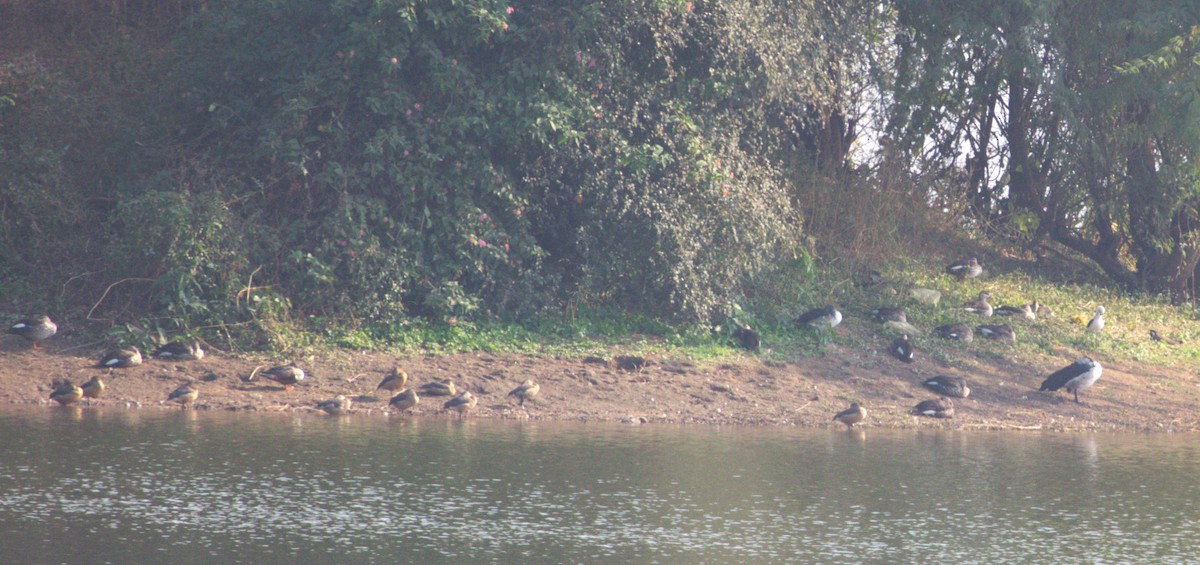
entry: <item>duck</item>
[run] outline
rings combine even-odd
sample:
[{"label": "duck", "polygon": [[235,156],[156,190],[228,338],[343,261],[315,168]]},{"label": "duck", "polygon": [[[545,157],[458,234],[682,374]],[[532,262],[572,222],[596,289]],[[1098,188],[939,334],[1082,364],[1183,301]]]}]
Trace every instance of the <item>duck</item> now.
[{"label": "duck", "polygon": [[968,324],[960,323],[955,323],[935,327],[933,330],[934,334],[942,338],[962,341],[968,343],[972,342],[974,333],[972,329]]},{"label": "duck", "polygon": [[938,375],[925,380],[921,384],[927,388],[945,396],[960,398],[967,398],[970,394],[970,389],[962,377]]},{"label": "duck", "polygon": [[760,347],[760,337],[758,333],[748,325],[744,325],[734,331],[733,336],[741,347],[746,350],[753,352],[757,352]]},{"label": "duck", "polygon": [[1104,329],[1105,323],[1103,316],[1105,314],[1105,310],[1104,306],[1098,306],[1095,311],[1095,315],[1087,324],[1086,331],[1093,333],[1099,333]]},{"label": "duck", "polygon": [[55,390],[50,394],[50,399],[55,401],[64,407],[80,400],[83,396],[83,390],[79,386],[74,384],[68,380],[66,380],[56,383]]},{"label": "duck", "polygon": [[1182,343],[1179,341],[1164,337],[1159,335],[1156,330],[1152,329],[1148,331],[1150,336],[1153,341],[1165,343],[1169,345],[1179,345]]},{"label": "duck", "polygon": [[352,401],[343,395],[337,395],[335,398],[317,403],[317,408],[332,416],[338,416],[349,412],[352,405]]},{"label": "duck", "polygon": [[880,307],[872,310],[870,313],[875,320],[881,323],[892,321],[897,322],[908,323],[906,313],[902,307]]},{"label": "duck", "polygon": [[422,394],[429,396],[454,396],[457,392],[456,387],[450,378],[445,380],[426,383],[418,387]]},{"label": "duck", "polygon": [[1031,304],[1016,306],[1011,306],[1005,305],[994,309],[993,314],[997,316],[1019,317],[1028,320],[1032,321],[1036,319],[1036,315]]},{"label": "duck", "polygon": [[141,365],[143,360],[139,347],[133,346],[112,349],[100,359],[95,366],[102,368],[126,368]]},{"label": "duck", "polygon": [[389,402],[389,406],[398,410],[408,410],[414,408],[421,400],[414,390],[406,388],[391,398]]},{"label": "duck", "polygon": [[33,350],[41,349],[37,343],[51,337],[57,332],[57,326],[47,315],[41,315],[43,316],[20,319],[7,329],[7,333],[17,335],[31,341]]},{"label": "duck", "polygon": [[837,310],[833,305],[823,307],[812,309],[800,315],[795,321],[795,325],[808,325],[820,331],[835,328],[843,319],[841,312]]},{"label": "duck", "polygon": [[90,404],[90,399],[97,399],[102,395],[106,387],[100,376],[96,375],[80,387],[84,398],[88,398]]},{"label": "duck", "polygon": [[461,418],[468,412],[475,408],[478,400],[470,391],[464,391],[443,404],[443,410],[454,410],[458,412]]},{"label": "duck", "polygon": [[908,335],[905,334],[900,337],[895,339],[891,346],[890,353],[897,358],[904,362],[909,363],[913,362],[914,358],[914,351]]},{"label": "duck", "polygon": [[[300,368],[293,365],[282,365],[274,367],[262,372],[263,377],[274,381],[283,386],[286,391],[290,391],[297,383],[304,380],[306,376],[304,371]],[[261,367],[255,368],[248,380],[253,380]]]},{"label": "duck", "polygon": [[993,308],[988,301],[992,295],[986,290],[980,292],[977,299],[968,301],[964,303],[963,307],[966,311],[980,315],[985,317],[989,317],[993,315]]},{"label": "duck", "polygon": [[1016,342],[1015,333],[1011,326],[1005,325],[980,325],[975,328],[975,332],[981,335],[985,338],[1012,343]]},{"label": "duck", "polygon": [[408,381],[408,376],[406,372],[398,367],[394,367],[391,372],[382,379],[375,390],[377,392],[380,390],[386,390],[391,392],[395,392],[404,388]]},{"label": "duck", "polygon": [[863,422],[867,415],[867,410],[855,401],[849,408],[839,412],[833,416],[833,420],[845,424],[847,427],[852,429],[854,425]]},{"label": "duck", "polygon": [[1102,366],[1089,357],[1085,356],[1079,358],[1071,364],[1056,371],[1047,377],[1041,385],[1038,391],[1056,391],[1062,388],[1074,394],[1075,403],[1082,404],[1079,399],[1079,390],[1093,385],[1100,377],[1102,373]]},{"label": "duck", "polygon": [[194,383],[189,382],[183,384],[178,387],[168,395],[167,400],[175,402],[181,405],[184,409],[193,404],[198,397],[199,391]]},{"label": "duck", "polygon": [[506,396],[517,398],[521,407],[524,407],[525,402],[534,400],[540,391],[540,385],[532,380],[527,380],[520,385],[509,392]]},{"label": "duck", "polygon": [[925,400],[917,404],[910,412],[911,414],[936,418],[953,418],[955,411],[953,402],[948,398],[933,399]]},{"label": "duck", "polygon": [[1030,306],[1036,316],[1049,317],[1055,317],[1053,310],[1048,306],[1035,299]]},{"label": "duck", "polygon": [[200,360],[205,356],[205,352],[201,347],[198,341],[187,342],[179,341],[173,341],[160,346],[153,351],[152,356],[158,359],[171,360]]},{"label": "duck", "polygon": [[984,272],[976,257],[972,257],[965,261],[958,261],[947,266],[946,269],[947,273],[954,276],[960,281],[978,277]]},{"label": "duck", "polygon": [[882,275],[878,270],[871,269],[857,271],[852,277],[856,285],[862,288],[868,288],[876,286],[883,283],[884,280]]}]

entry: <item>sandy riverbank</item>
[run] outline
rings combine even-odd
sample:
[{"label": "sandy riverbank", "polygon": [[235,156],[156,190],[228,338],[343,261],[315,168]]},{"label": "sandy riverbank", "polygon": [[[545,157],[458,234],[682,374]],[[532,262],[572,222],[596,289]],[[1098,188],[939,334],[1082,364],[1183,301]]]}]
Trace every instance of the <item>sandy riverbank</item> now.
[{"label": "sandy riverbank", "polygon": [[[855,400],[869,409],[866,427],[898,428],[1189,431],[1200,430],[1200,380],[1186,372],[1160,367],[1106,362],[1102,380],[1082,394],[1086,405],[1076,405],[1067,393],[1047,394],[1035,392],[1045,375],[1074,358],[1070,351],[1038,360],[1037,366],[997,364],[947,369],[925,359],[908,366],[881,355],[865,355],[830,345],[822,356],[778,364],[747,356],[718,364],[651,358],[642,370],[627,371],[593,360],[482,353],[397,357],[381,353],[338,351],[317,359],[296,359],[310,376],[290,392],[268,380],[244,381],[257,365],[276,365],[280,359],[212,353],[199,362],[167,362],[149,359],[141,366],[113,371],[91,367],[102,350],[49,343],[43,351],[31,351],[25,343],[7,339],[0,351],[0,401],[53,406],[49,398],[52,379],[67,377],[80,384],[98,373],[107,383],[106,393],[97,405],[165,409],[179,409],[165,402],[167,394],[183,382],[194,380],[202,387],[197,410],[277,410],[314,411],[316,403],[342,393],[353,400],[355,413],[369,414],[387,410],[387,391],[373,392],[378,383],[394,366],[405,368],[413,385],[449,377],[481,398],[472,418],[526,418],[550,420],[824,427],[837,426],[831,416]],[[965,376],[972,390],[971,398],[958,401],[954,419],[935,420],[907,414],[918,401],[935,396],[920,386],[922,380],[937,373]],[[504,395],[527,378],[542,385],[542,394],[526,413]],[[428,397],[419,404],[412,417],[448,417],[439,411],[446,397]]]}]

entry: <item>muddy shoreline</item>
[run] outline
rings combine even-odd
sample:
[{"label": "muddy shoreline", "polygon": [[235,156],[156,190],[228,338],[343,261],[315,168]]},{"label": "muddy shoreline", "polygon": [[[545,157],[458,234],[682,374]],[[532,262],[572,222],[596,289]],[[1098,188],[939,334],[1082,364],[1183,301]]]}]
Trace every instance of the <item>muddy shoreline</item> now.
[{"label": "muddy shoreline", "polygon": [[[198,382],[201,391],[195,410],[311,412],[324,418],[315,404],[341,394],[354,401],[350,416],[386,413],[390,393],[374,389],[393,367],[402,367],[410,377],[409,386],[446,378],[480,398],[468,417],[552,421],[697,424],[755,426],[841,427],[831,416],[857,401],[869,410],[861,427],[926,429],[1200,431],[1200,382],[1188,373],[1170,368],[1106,362],[1102,380],[1082,394],[1084,405],[1075,404],[1068,394],[1035,392],[1043,377],[1074,354],[1065,350],[1036,361],[1033,366],[995,362],[947,369],[926,359],[910,364],[831,346],[821,356],[782,363],[746,356],[719,363],[699,363],[687,359],[647,358],[644,368],[622,368],[601,359],[566,359],[510,354],[477,353],[399,357],[377,352],[332,351],[317,358],[293,359],[309,376],[291,391],[268,380],[245,381],[255,367],[282,363],[283,359],[212,352],[201,361],[171,362],[148,359],[139,367],[111,370],[93,367],[103,350],[49,345],[39,352],[9,341],[0,351],[0,402],[57,406],[50,398],[52,380],[66,377],[79,384],[99,374],[108,387],[95,406],[180,410],[165,398],[183,382]],[[954,419],[931,419],[908,414],[917,402],[937,396],[918,384],[935,373],[966,377],[972,390],[971,398],[957,401]],[[505,394],[528,378],[541,383],[540,397],[524,410]],[[441,411],[446,397],[425,397],[407,417],[458,417]]]}]

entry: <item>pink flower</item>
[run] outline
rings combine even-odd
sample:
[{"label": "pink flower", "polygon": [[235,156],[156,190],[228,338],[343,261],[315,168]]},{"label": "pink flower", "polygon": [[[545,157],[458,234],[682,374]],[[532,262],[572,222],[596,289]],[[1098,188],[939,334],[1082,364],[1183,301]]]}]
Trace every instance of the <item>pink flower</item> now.
[{"label": "pink flower", "polygon": [[484,240],[483,239],[479,239],[477,245],[480,247],[487,247],[488,243]]},{"label": "pink flower", "polygon": [[488,216],[485,212],[484,214],[479,215],[478,219],[480,222],[484,222],[488,220]]},{"label": "pink flower", "polygon": [[582,55],[581,51],[576,51],[575,54],[575,58],[576,62],[582,62]]},{"label": "pink flower", "polygon": [[515,9],[511,6],[508,6],[506,9],[506,14],[510,14],[514,13]]},{"label": "pink flower", "polygon": [[398,58],[394,57],[390,59],[391,64],[393,65],[397,65],[398,63]]}]

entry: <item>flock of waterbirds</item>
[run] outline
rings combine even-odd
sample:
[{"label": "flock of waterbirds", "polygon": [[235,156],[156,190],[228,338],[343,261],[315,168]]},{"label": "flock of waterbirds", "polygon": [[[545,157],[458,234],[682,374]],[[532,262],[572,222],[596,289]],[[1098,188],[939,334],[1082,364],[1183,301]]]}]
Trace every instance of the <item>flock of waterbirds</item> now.
[{"label": "flock of waterbirds", "polygon": [[[426,397],[450,397],[442,406],[443,410],[466,414],[476,407],[479,399],[469,390],[459,391],[451,380],[430,381],[415,387],[408,387],[409,378],[404,370],[397,368],[384,377],[375,390],[392,393],[387,405],[395,411],[411,411]],[[967,399],[971,390],[962,377],[939,375],[924,380],[921,384],[940,396],[919,403],[909,411],[912,415],[951,419],[956,411],[952,398]],[[1102,366],[1090,357],[1084,356],[1047,376],[1038,391],[1067,390],[1080,405],[1079,392],[1095,384],[1102,374]],[[985,290],[961,306],[961,311],[981,317],[1013,317],[1033,321],[1039,316],[1054,316],[1049,308],[1035,300],[1029,304],[992,306],[990,293]],[[972,342],[975,336],[1011,343],[1016,341],[1016,333],[1009,324],[977,324],[958,322],[932,328],[933,335],[944,339]],[[63,405],[100,398],[107,387],[98,374],[82,385],[75,385],[67,379],[55,379],[50,398]],[[6,331],[31,341],[33,349],[40,349],[39,343],[55,335],[58,327],[47,315],[18,320]],[[245,380],[270,379],[289,391],[306,377],[304,370],[292,363],[268,368],[257,366]],[[838,326],[844,317],[835,306],[827,305],[806,311],[795,318],[795,324],[824,332]],[[154,358],[175,361],[199,361],[206,355],[199,342],[174,341],[158,347],[149,355]],[[142,353],[136,346],[112,349],[97,361],[95,367],[110,369],[134,367],[143,363]],[[869,312],[874,319],[893,328],[917,330],[909,324],[903,307],[883,306]],[[946,266],[946,272],[961,281],[980,277],[985,272],[976,257]],[[170,392],[166,399],[186,408],[194,403],[200,394],[199,384],[189,380]],[[916,352],[907,331],[892,342],[888,353],[906,364],[914,361]],[[525,403],[538,397],[540,385],[530,379],[507,393],[527,412]],[[852,403],[851,407],[836,414],[833,419],[852,428],[866,419],[867,409],[858,403]],[[339,395],[332,399],[320,402],[315,407],[331,415],[346,414],[354,404],[346,395]],[[748,350],[757,351],[761,343],[760,336],[749,325],[741,325],[733,333],[739,344]],[[1105,307],[1099,306],[1085,327],[1087,332],[1102,332],[1105,325]],[[869,287],[882,283],[882,275],[870,270],[858,279],[862,286]],[[1156,341],[1178,343],[1160,336],[1152,329],[1149,336]]]},{"label": "flock of waterbirds", "polygon": [[[939,375],[924,380],[921,384],[940,396],[921,401],[908,412],[913,415],[940,418],[952,418],[956,412],[953,398],[963,399],[970,395],[970,389],[963,377]],[[1073,394],[1076,402],[1082,404],[1078,392],[1096,383],[1102,372],[1102,366],[1090,357],[1084,356],[1049,375],[1040,386],[1039,391],[1048,392],[1063,390]],[[1035,300],[1029,304],[992,306],[990,293],[984,289],[976,298],[964,303],[959,310],[982,318],[1011,317],[1034,321],[1039,316],[1053,316],[1051,309]],[[943,339],[972,342],[975,336],[1015,344],[1016,333],[1010,324],[980,324],[973,326],[963,321],[932,328],[932,334]],[[882,306],[869,312],[874,320],[905,332],[891,343],[888,353],[902,362],[911,363],[915,358],[915,350],[908,334],[918,330],[909,324],[903,307]],[[843,315],[835,306],[827,305],[806,311],[795,318],[795,325],[811,327],[820,333],[830,330],[843,321]],[[947,265],[945,272],[955,277],[959,282],[980,277],[984,271],[977,257]],[[865,421],[868,409],[856,402],[848,408],[834,415],[833,420],[852,427]],[[745,349],[758,350],[761,340],[756,331],[744,324],[734,332],[734,337]],[[1089,332],[1101,332],[1104,328],[1105,307],[1099,306],[1084,328]],[[877,271],[869,271],[856,276],[860,286],[870,287],[882,284],[883,278]],[[1151,330],[1152,340],[1172,343]],[[912,292],[917,296],[924,292],[938,294],[934,291],[918,289]]]},{"label": "flock of waterbirds", "polygon": [[[385,376],[375,390],[393,393],[387,405],[395,411],[410,411],[420,403],[422,397],[450,396],[441,408],[445,411],[454,411],[463,417],[477,406],[478,398],[470,390],[459,391],[452,380],[431,381],[414,388],[407,387],[409,377],[405,371],[397,367]],[[64,406],[98,398],[105,392],[106,385],[100,375],[96,375],[82,385],[75,384],[69,379],[54,379],[50,399]],[[39,343],[57,334],[57,326],[47,315],[18,320],[6,332],[31,340],[33,350],[40,349]],[[305,371],[293,363],[271,367],[258,366],[244,380],[249,382],[259,378],[272,380],[288,391],[306,379]],[[158,347],[150,354],[152,358],[173,361],[199,361],[206,355],[198,341],[173,341]],[[142,352],[135,346],[125,346],[108,351],[94,364],[95,368],[110,369],[135,367],[144,363]],[[189,381],[180,385],[167,395],[166,400],[186,408],[194,404],[200,393],[199,382]],[[526,380],[508,393],[506,397],[515,399],[527,414],[526,401],[535,401],[542,387],[533,380]],[[343,394],[318,403],[315,407],[331,415],[342,415],[351,411],[353,401]]]}]

